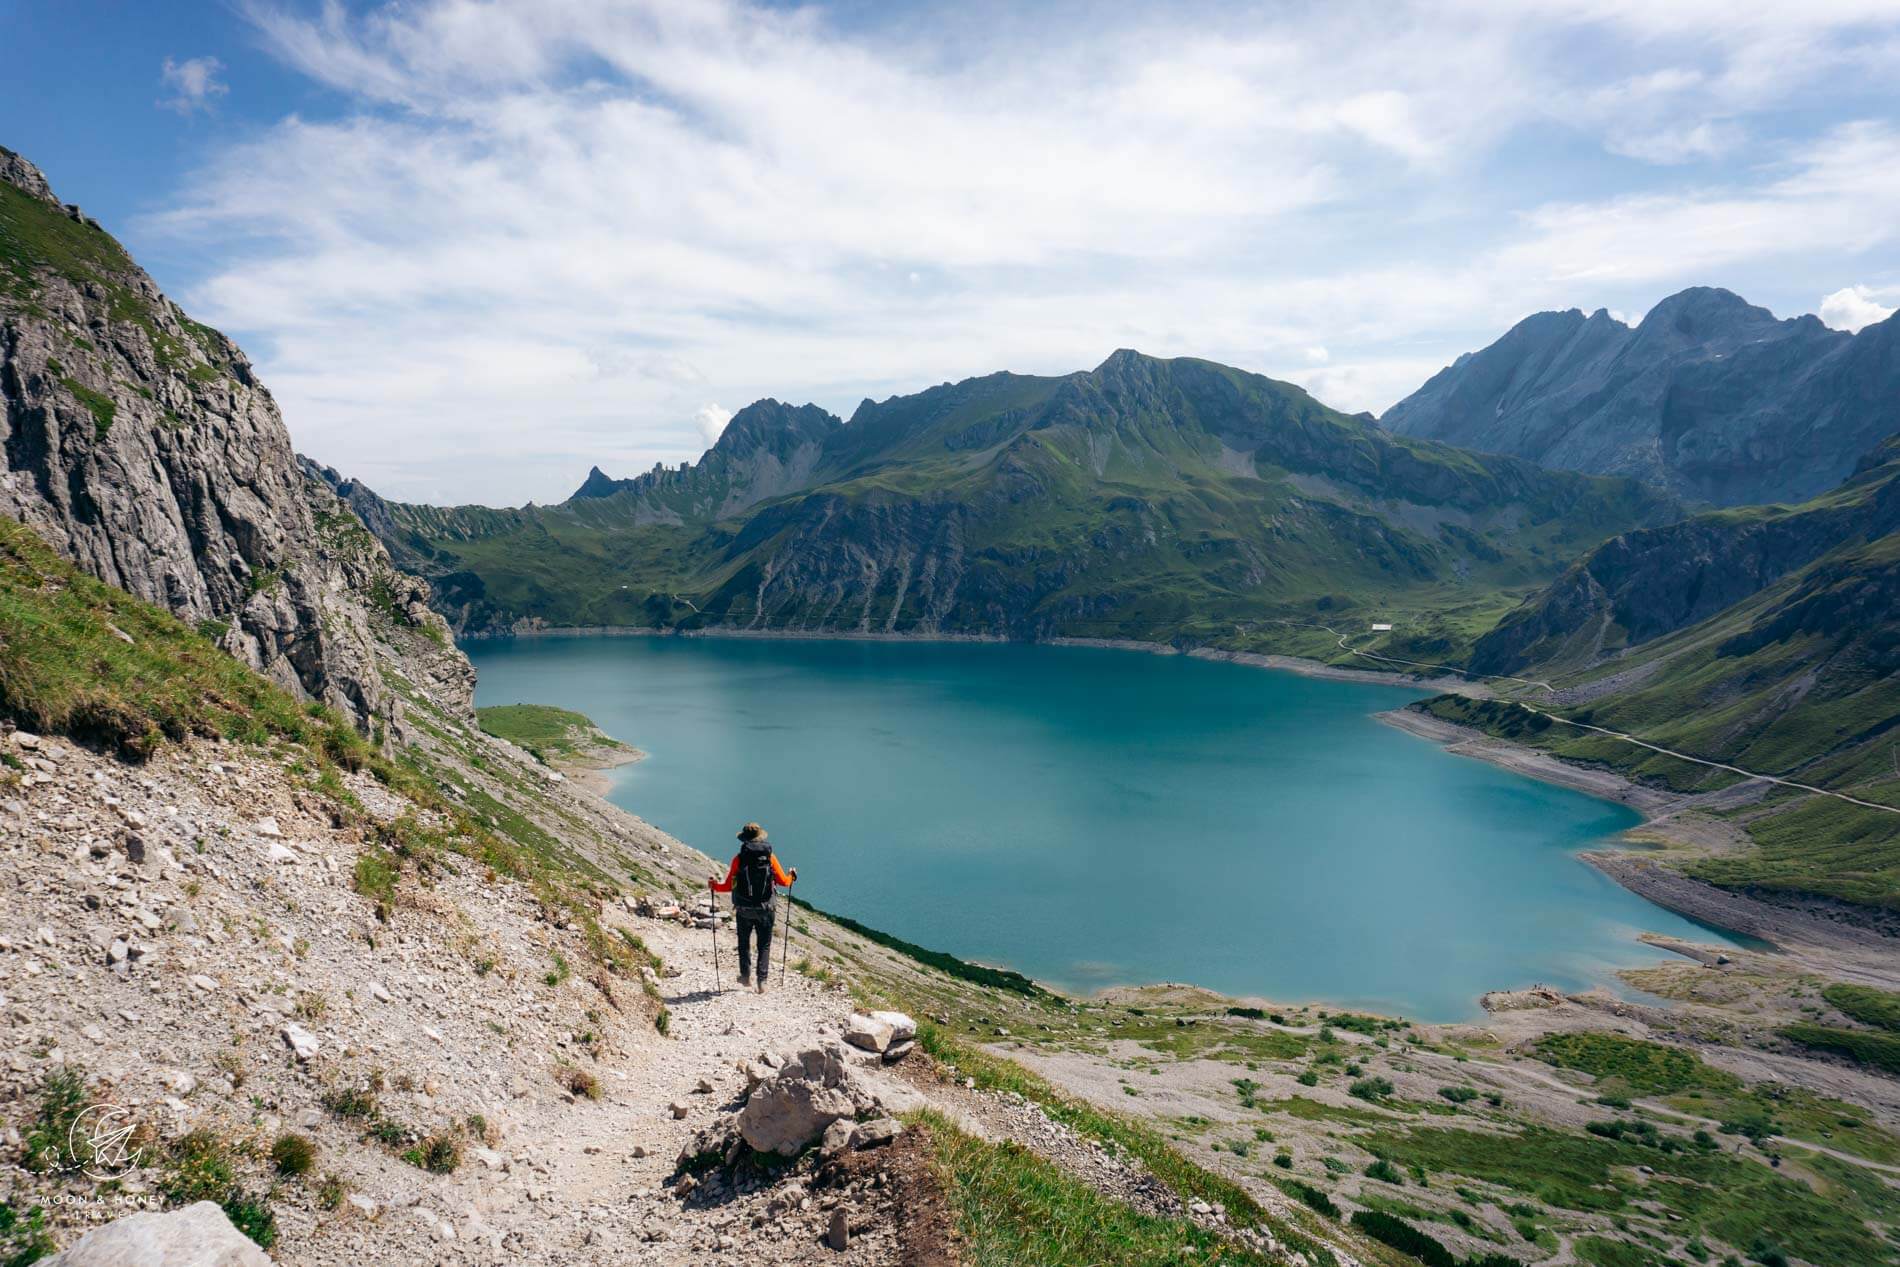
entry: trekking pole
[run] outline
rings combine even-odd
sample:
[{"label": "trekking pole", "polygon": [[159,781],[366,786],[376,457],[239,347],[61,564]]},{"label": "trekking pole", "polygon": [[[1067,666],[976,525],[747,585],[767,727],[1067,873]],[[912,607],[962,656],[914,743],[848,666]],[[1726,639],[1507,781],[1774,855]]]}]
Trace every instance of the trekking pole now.
[{"label": "trekking pole", "polygon": [[722,993],[717,950],[718,935],[717,924],[717,892],[709,886],[710,916],[713,956],[715,971],[715,993]]},{"label": "trekking pole", "polygon": [[790,893],[788,888],[783,895],[783,907],[785,918],[785,925],[781,950],[781,988],[787,980],[790,941],[792,929],[791,919],[792,913]]}]

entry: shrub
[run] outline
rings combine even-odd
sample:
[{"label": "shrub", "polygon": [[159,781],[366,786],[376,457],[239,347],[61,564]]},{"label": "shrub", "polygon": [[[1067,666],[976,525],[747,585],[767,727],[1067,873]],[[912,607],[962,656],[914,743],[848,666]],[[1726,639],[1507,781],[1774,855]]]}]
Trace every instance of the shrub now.
[{"label": "shrub", "polygon": [[1865,1024],[1889,1031],[1900,1032],[1900,995],[1872,987],[1845,983],[1836,983],[1828,986],[1821,992],[1824,1000],[1841,1012]]},{"label": "shrub", "polygon": [[1310,1208],[1328,1217],[1337,1219],[1340,1215],[1339,1208],[1324,1191],[1312,1185],[1302,1182],[1294,1182],[1295,1195]]},{"label": "shrub", "polygon": [[1354,1081],[1349,1088],[1349,1092],[1352,1096],[1373,1102],[1392,1095],[1395,1089],[1393,1083],[1383,1076],[1372,1076]]},{"label": "shrub", "polygon": [[315,1159],[315,1148],[310,1138],[294,1133],[285,1133],[278,1136],[271,1146],[270,1155],[273,1164],[279,1174],[292,1177],[305,1175],[313,1168]]},{"label": "shrub", "polygon": [[452,1173],[459,1165],[461,1158],[459,1145],[452,1134],[441,1132],[428,1137],[403,1153],[403,1159],[413,1165],[432,1173],[443,1174]]},{"label": "shrub", "polygon": [[1803,1023],[1786,1026],[1780,1032],[1783,1036],[1806,1046],[1833,1053],[1888,1074],[1900,1075],[1900,1035],[1883,1031],[1855,1030]]},{"label": "shrub", "polygon": [[1438,1088],[1438,1095],[1454,1104],[1464,1104],[1478,1098],[1479,1093],[1476,1089],[1464,1086],[1447,1086]]},{"label": "shrub", "polygon": [[1670,1094],[1692,1088],[1727,1090],[1741,1085],[1732,1075],[1705,1065],[1694,1053],[1679,1047],[1600,1032],[1573,1032],[1544,1035],[1532,1049],[1539,1059],[1556,1066],[1577,1069],[1601,1079],[1616,1078],[1639,1094]]},{"label": "shrub", "polygon": [[1402,1175],[1390,1161],[1384,1158],[1378,1158],[1368,1166],[1364,1172],[1368,1177],[1398,1186],[1402,1186],[1404,1182]]},{"label": "shrub", "polygon": [[25,1138],[23,1164],[30,1170],[63,1169],[90,1161],[90,1154],[76,1155],[72,1145],[72,1126],[93,1102],[87,1089],[84,1071],[76,1066],[64,1065],[47,1073],[42,1079],[39,1090],[40,1108]]},{"label": "shrub", "polygon": [[1316,1072],[1311,1069],[1301,1071],[1296,1080],[1300,1085],[1308,1087],[1316,1086],[1319,1080]]},{"label": "shrub", "polygon": [[1275,1166],[1285,1169],[1291,1169],[1294,1164],[1294,1160],[1290,1152],[1281,1149],[1272,1159]]},{"label": "shrub", "polygon": [[1392,1248],[1416,1258],[1427,1267],[1458,1267],[1456,1259],[1443,1244],[1397,1217],[1379,1211],[1361,1210],[1353,1213],[1350,1222],[1355,1228]]},{"label": "shrub", "polygon": [[320,1095],[319,1102],[324,1108],[335,1116],[346,1120],[371,1118],[375,1115],[377,1107],[375,1093],[370,1088],[352,1086],[327,1090]]},{"label": "shrub", "polygon": [[237,1189],[231,1189],[219,1204],[233,1225],[262,1249],[272,1248],[277,1234],[274,1216],[264,1196],[251,1194]]},{"label": "shrub", "polygon": [[556,1066],[554,1071],[555,1081],[571,1094],[591,1099],[599,1099],[601,1093],[598,1080],[591,1072],[572,1065],[564,1064]]},{"label": "shrub", "polygon": [[219,1201],[231,1191],[234,1177],[227,1151],[223,1143],[208,1130],[198,1129],[183,1136],[171,1146],[159,1187],[173,1204],[186,1205],[202,1200]]},{"label": "shrub", "polygon": [[44,1209],[39,1206],[31,1206],[23,1214],[17,1213],[8,1203],[0,1202],[0,1263],[8,1267],[25,1267],[55,1253],[58,1247],[44,1229]]},{"label": "shrub", "polygon": [[319,1185],[317,1192],[317,1205],[325,1211],[335,1211],[341,1207],[347,1195],[347,1186],[341,1178],[334,1174],[327,1174]]}]

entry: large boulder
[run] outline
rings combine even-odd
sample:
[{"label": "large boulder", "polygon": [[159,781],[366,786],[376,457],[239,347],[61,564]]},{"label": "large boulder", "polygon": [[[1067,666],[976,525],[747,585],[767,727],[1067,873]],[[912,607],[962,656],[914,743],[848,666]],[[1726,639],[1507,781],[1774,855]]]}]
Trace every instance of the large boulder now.
[{"label": "large boulder", "polygon": [[846,1042],[867,1051],[882,1053],[893,1041],[893,1027],[875,1015],[855,1014],[848,1019],[843,1036]]},{"label": "large boulder", "polygon": [[778,1068],[758,1082],[739,1116],[739,1130],[749,1145],[760,1152],[771,1152],[793,1157],[834,1122],[854,1115],[863,1097],[854,1093],[853,1077],[839,1048],[823,1045],[782,1057]]},{"label": "large boulder", "polygon": [[90,1232],[49,1261],[49,1267],[271,1267],[271,1258],[233,1226],[222,1210],[211,1201],[201,1201],[182,1209],[163,1213],[141,1213],[122,1218]]},{"label": "large boulder", "polygon": [[875,1011],[870,1013],[871,1019],[889,1026],[892,1032],[891,1045],[909,1042],[915,1039],[917,1032],[917,1022],[907,1014],[895,1011]]}]

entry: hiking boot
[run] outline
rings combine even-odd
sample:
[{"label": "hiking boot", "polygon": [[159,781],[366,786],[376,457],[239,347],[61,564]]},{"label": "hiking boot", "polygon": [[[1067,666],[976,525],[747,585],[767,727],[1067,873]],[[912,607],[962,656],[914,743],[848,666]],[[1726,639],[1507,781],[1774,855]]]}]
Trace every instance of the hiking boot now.
[{"label": "hiking boot", "polygon": [[752,986],[752,980],[750,974],[742,974],[739,978],[739,987],[744,988]]},{"label": "hiking boot", "polygon": [[765,977],[761,976],[757,982],[756,989],[758,993],[762,994],[767,992],[767,982]]}]

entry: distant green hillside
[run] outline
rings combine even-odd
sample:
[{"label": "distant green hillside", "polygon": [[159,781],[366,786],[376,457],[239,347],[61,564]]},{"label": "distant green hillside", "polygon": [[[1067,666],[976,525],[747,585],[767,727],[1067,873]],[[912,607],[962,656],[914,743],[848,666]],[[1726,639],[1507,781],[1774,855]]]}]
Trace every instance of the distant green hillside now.
[{"label": "distant green hillside", "polygon": [[[1477,669],[1548,679],[1559,689],[1560,715],[1629,733],[1680,752],[1845,792],[1876,803],[1900,805],[1900,446],[1890,440],[1842,487],[1801,506],[1726,510],[1607,542],[1478,642],[1470,661]],[[1825,896],[1900,911],[1900,816],[1787,789],[1738,814],[1758,848],[1746,855],[1709,858],[1693,865],[1691,873],[1722,886]],[[1435,713],[1684,791],[1726,787],[1736,777],[1536,718],[1509,706],[1442,696],[1426,706]]]},{"label": "distant green hillside", "polygon": [[769,401],[747,408],[700,463],[617,482],[595,472],[572,500],[555,507],[504,511],[398,506],[330,475],[401,562],[434,580],[445,615],[467,634],[536,624],[972,633],[1018,638],[1120,637],[1333,652],[1318,623],[1396,619],[1411,649],[1458,654],[1508,608],[1587,548],[1620,531],[1679,518],[1675,501],[1627,480],[1581,476],[1398,436],[1323,406],[1297,387],[1208,362],[1118,352],[1096,370],[1052,379],[999,374],[859,407],[849,423]]}]

